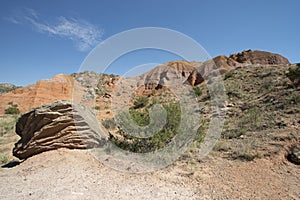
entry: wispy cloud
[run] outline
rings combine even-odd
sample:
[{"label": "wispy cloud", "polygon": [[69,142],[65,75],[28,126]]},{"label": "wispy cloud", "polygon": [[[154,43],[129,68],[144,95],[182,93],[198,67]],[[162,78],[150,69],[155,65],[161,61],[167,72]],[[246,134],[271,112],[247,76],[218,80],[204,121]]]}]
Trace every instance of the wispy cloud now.
[{"label": "wispy cloud", "polygon": [[56,18],[54,23],[49,23],[42,20],[36,11],[32,9],[27,8],[14,14],[14,16],[6,18],[6,19],[15,24],[29,24],[37,31],[41,33],[46,33],[50,35],[57,36],[68,39],[73,41],[79,51],[86,51],[90,49],[99,43],[103,34],[103,30],[100,29],[94,25],[82,19],[68,18],[61,16]]}]

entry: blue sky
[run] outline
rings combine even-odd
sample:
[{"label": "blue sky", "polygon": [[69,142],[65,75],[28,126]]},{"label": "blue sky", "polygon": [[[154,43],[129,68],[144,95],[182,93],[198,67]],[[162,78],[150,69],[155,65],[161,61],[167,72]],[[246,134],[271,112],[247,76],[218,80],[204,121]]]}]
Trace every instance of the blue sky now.
[{"label": "blue sky", "polygon": [[[0,82],[21,85],[34,84],[37,80],[49,78],[58,73],[70,74],[78,71],[81,64],[92,49],[100,42],[116,34],[133,28],[146,27],[161,27],[176,30],[189,36],[203,46],[210,56],[227,55],[249,49],[256,49],[279,53],[288,58],[292,63],[300,62],[299,48],[300,44],[300,23],[299,18],[300,0],[274,0],[270,1],[256,0],[249,1],[239,0],[189,0],[185,1],[173,0],[106,0],[96,1],[88,0],[84,1],[74,0],[29,0],[25,1],[9,0],[1,0],[0,5],[0,65],[1,69]],[[130,67],[147,63],[161,63],[180,58],[178,56],[168,53],[155,50],[148,50],[124,55],[112,65],[109,72],[121,74],[125,73]]]}]

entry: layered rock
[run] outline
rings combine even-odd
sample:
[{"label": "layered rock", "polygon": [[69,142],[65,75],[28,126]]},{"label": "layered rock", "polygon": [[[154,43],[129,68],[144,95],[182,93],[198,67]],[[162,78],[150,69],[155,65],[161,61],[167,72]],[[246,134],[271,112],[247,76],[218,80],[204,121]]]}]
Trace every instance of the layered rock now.
[{"label": "layered rock", "polygon": [[[50,79],[46,80],[39,81],[35,84],[25,87],[19,88],[7,93],[0,96],[0,115],[2,115],[6,109],[10,106],[8,102],[13,102],[13,104],[18,105],[18,109],[23,113],[26,112],[35,107],[50,103],[57,100],[72,100],[75,98],[81,99],[81,90],[79,85],[75,82],[73,78],[67,75],[62,74],[58,74]],[[73,96],[75,90],[78,97]]]},{"label": "layered rock", "polygon": [[155,68],[152,70],[139,77],[141,82],[140,85],[144,85],[146,90],[159,89],[166,81],[170,81],[172,79],[185,79],[187,83],[193,86],[197,85],[210,78],[227,72],[237,67],[241,67],[249,65],[257,64],[266,65],[290,65],[289,61],[281,55],[263,51],[256,51],[248,50],[240,53],[234,54],[229,57],[225,56],[218,56],[212,59],[202,63],[200,62],[194,62],[178,61],[168,62]]},{"label": "layered rock", "polygon": [[[18,106],[18,109],[23,113],[28,111],[32,108],[58,100],[70,100],[81,103],[85,105],[93,105],[96,98],[100,104],[96,106],[107,107],[105,103],[99,101],[106,100],[104,96],[102,100],[98,96],[107,95],[108,91],[113,91],[116,84],[120,77],[109,75],[103,75],[91,72],[83,72],[74,74],[70,76],[62,74],[57,75],[48,80],[38,81],[36,84],[21,88],[18,88],[10,92],[4,94],[0,94],[0,115],[4,114],[5,109],[9,108],[11,103]],[[254,64],[271,65],[285,65],[290,64],[288,60],[282,56],[277,54],[261,51],[253,51],[249,50],[240,53],[234,54],[228,57],[224,56],[219,56],[207,61],[203,63],[199,62],[173,61],[159,66],[133,80],[126,78],[125,83],[132,87],[131,82],[136,83],[138,88],[144,91],[138,92],[143,94],[145,90],[150,94],[152,90],[159,89],[167,83],[174,81],[181,81],[188,83],[192,86],[198,85],[213,76],[225,73],[237,67],[241,67]],[[103,115],[109,111],[105,110],[101,115]]]},{"label": "layered rock", "polygon": [[284,57],[278,54],[262,51],[257,50],[253,51],[252,50],[248,50],[240,53],[234,54],[229,57],[229,59],[231,59],[239,63],[250,65],[254,64],[269,65],[283,65],[290,64],[290,62]]},{"label": "layered rock", "polygon": [[254,50],[256,51],[248,50],[240,53],[235,54],[228,56],[230,57],[224,56],[218,56],[201,64],[200,66],[195,69],[188,78],[189,83],[193,86],[201,83],[205,80],[211,79],[210,77],[225,73],[237,67],[242,67],[244,66],[257,64],[262,65],[288,65],[291,63],[286,58],[278,54],[262,51]]},{"label": "layered rock", "polygon": [[139,85],[144,85],[146,90],[150,90],[159,89],[163,86],[168,82],[172,80],[176,80],[178,78],[183,78],[187,79],[195,69],[196,68],[192,65],[196,65],[196,63],[191,63],[184,61],[171,61],[173,62],[168,62],[163,64],[163,65],[158,66],[152,70],[139,77],[140,81]]},{"label": "layered rock", "polygon": [[86,149],[100,146],[104,144],[108,134],[99,126],[96,118],[92,112],[79,104],[71,103],[67,101],[56,101],[56,102],[36,108],[28,112],[21,116],[16,125],[16,132],[21,138],[15,145],[13,151],[13,155],[21,159],[25,159],[32,156],[43,152],[60,148],[79,149]]}]

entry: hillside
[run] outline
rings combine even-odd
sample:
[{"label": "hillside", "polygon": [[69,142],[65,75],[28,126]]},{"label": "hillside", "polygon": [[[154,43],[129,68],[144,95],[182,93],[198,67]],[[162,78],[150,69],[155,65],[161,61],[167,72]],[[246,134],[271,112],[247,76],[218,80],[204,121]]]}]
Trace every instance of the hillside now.
[{"label": "hillside", "polygon": [[37,83],[26,87],[19,88],[4,94],[0,95],[0,115],[3,115],[5,110],[10,107],[9,102],[11,102],[19,107],[18,108],[22,113],[28,111],[32,108],[61,99],[64,100],[71,100],[73,97],[74,82],[71,77],[67,76],[68,75],[59,74],[50,79],[38,81]]},{"label": "hillside", "polygon": [[0,94],[3,94],[9,92],[18,88],[18,87],[12,84],[5,83],[1,83],[3,84],[0,84]]},{"label": "hillside", "polygon": [[[0,184],[8,186],[0,188],[3,199],[20,198],[41,199],[59,199],[63,197],[73,199],[84,199],[107,198],[125,199],[139,197],[147,199],[299,199],[300,194],[299,188],[300,184],[300,142],[300,108],[299,66],[290,64],[288,60],[280,55],[259,51],[247,51],[227,57],[220,56],[204,63],[196,62],[176,61],[168,62],[138,77],[127,79],[113,75],[106,75],[89,72],[75,73],[70,76],[60,75],[45,83],[41,82],[39,86],[52,92],[46,94],[43,89],[36,90],[36,85],[16,90],[0,96],[8,99],[17,97],[16,91],[20,90],[22,94],[34,95],[28,91],[40,91],[35,106],[51,103],[28,113],[18,123],[17,133],[22,138],[14,148],[14,144],[19,138],[12,131],[16,118],[0,118],[1,125],[6,127],[1,136],[1,162],[5,164],[14,159],[18,165],[11,168],[0,168]],[[89,150],[77,150],[90,143],[95,144],[98,139],[94,134],[94,126],[88,127],[89,123],[84,123],[81,119],[93,119],[87,110],[74,113],[68,103],[51,102],[60,98],[70,100],[74,86],[80,89],[78,102],[89,105],[109,134],[106,140],[129,152],[142,153],[156,151],[162,148],[175,137],[181,112],[178,97],[166,86],[173,83],[172,78],[177,77],[185,83],[191,83],[199,109],[195,110],[200,116],[199,123],[200,127],[194,140],[187,150],[177,161],[165,168],[149,173],[131,174],[134,164],[120,172],[108,167],[114,160],[111,153],[106,151],[107,158],[98,160]],[[199,158],[199,150],[207,133],[215,104],[208,89],[211,81],[206,79],[210,73],[214,73],[219,68],[223,80],[226,98],[220,109],[225,113],[225,123],[220,137],[212,150],[206,158]],[[164,106],[167,116],[167,125],[151,138],[140,138],[131,136],[127,129],[119,126],[113,107],[128,104],[130,115],[138,125],[144,126],[150,123],[149,115],[150,107],[159,103]],[[20,163],[12,154],[12,148],[19,158],[27,158]],[[79,124],[72,123],[72,117],[79,117]],[[15,102],[22,108],[26,101]],[[45,103],[41,101],[41,96],[47,97]],[[50,95],[59,91],[61,96]],[[33,104],[26,106],[27,110]]]}]

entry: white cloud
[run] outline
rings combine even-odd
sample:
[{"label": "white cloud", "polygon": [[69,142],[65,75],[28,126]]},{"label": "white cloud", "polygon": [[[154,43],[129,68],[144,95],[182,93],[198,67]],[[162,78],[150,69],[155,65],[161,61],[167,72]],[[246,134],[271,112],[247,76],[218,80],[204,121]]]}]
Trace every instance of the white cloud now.
[{"label": "white cloud", "polygon": [[17,13],[14,17],[5,18],[13,23],[18,24],[26,24],[28,23],[33,26],[34,29],[39,32],[61,37],[72,40],[76,46],[79,51],[86,51],[90,49],[99,43],[103,34],[103,30],[101,30],[94,25],[86,21],[78,19],[71,18],[59,17],[56,19],[56,23],[49,24],[49,23],[42,21],[38,15],[34,10],[26,8],[21,13]]}]

